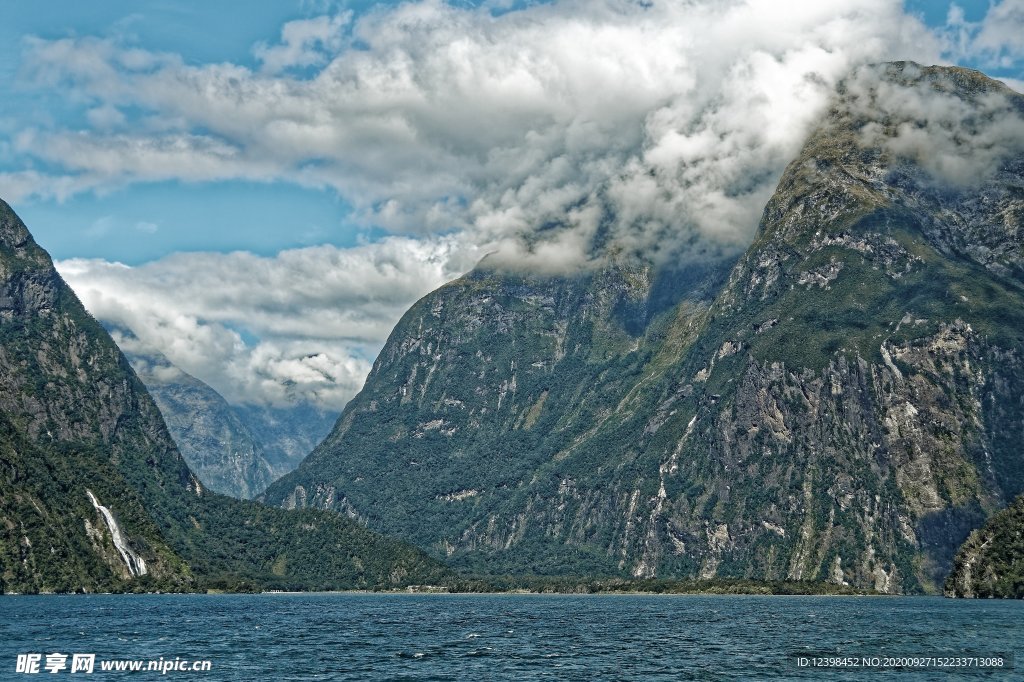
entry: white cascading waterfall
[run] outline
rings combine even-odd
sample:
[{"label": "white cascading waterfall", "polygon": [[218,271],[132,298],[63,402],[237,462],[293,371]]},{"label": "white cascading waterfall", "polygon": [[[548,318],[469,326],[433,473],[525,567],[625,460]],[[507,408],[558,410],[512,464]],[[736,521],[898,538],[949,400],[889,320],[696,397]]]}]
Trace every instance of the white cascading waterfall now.
[{"label": "white cascading waterfall", "polygon": [[92,504],[102,515],[111,534],[114,545],[121,555],[132,577],[147,575],[147,570],[145,560],[134,552],[127,543],[125,537],[109,509],[101,504],[92,491],[87,489],[87,494]]}]

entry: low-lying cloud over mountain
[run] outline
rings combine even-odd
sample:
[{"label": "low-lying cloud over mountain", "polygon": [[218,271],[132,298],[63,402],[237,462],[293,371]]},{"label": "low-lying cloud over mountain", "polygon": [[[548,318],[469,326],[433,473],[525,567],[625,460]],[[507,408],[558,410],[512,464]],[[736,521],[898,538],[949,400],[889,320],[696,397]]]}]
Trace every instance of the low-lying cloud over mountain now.
[{"label": "low-lying cloud over mountain", "polygon": [[[863,125],[860,132],[866,147],[878,143],[897,156],[913,160],[932,175],[938,183],[956,186],[979,186],[992,177],[1006,159],[1019,157],[1024,150],[1024,113],[1019,102],[1006,95],[1012,91],[981,93],[970,99],[958,97],[941,84],[924,80],[912,86],[878,78],[876,72],[882,67],[862,67],[844,81],[844,92],[851,101],[852,110],[871,122]],[[905,72],[907,79],[919,77],[919,70],[911,65]]]},{"label": "low-lying cloud over mountain", "polygon": [[[971,53],[996,61],[1020,57],[1020,0],[996,2],[983,22],[970,23],[954,11],[945,27],[932,31],[894,0],[822,0],[780,3],[769,0],[565,0],[502,12],[425,0],[353,14],[347,11],[287,23],[276,40],[253,45],[254,65],[194,62],[108,38],[29,39],[24,72],[39,88],[65,88],[88,124],[78,129],[39,125],[18,131],[12,152],[35,160],[39,167],[0,176],[10,196],[63,196],[150,181],[254,180],[330,188],[352,208],[346,220],[408,237],[352,250],[301,250],[268,260],[237,254],[178,257],[133,269],[97,262],[64,262],[60,267],[97,316],[115,315],[173,359],[229,396],[274,395],[269,386],[288,377],[324,399],[318,374],[338,380],[330,402],[351,394],[402,307],[425,291],[470,266],[474,255],[497,251],[496,262],[549,271],[585,267],[597,245],[610,245],[655,259],[678,258],[681,253],[735,252],[749,242],[764,204],[839,80],[864,63],[906,58],[930,63]],[[368,268],[384,305],[347,289]],[[399,249],[401,265],[387,274],[374,265],[380,252]],[[314,261],[312,279],[293,264],[299,258]],[[237,328],[249,328],[260,340],[246,345]],[[912,130],[898,140],[913,146]]]}]

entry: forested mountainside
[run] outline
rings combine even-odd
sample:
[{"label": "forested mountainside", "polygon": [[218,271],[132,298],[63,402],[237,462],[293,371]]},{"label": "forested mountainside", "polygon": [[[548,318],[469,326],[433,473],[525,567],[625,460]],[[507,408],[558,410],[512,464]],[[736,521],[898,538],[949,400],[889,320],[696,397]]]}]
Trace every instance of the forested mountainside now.
[{"label": "forested mountainside", "polygon": [[946,596],[972,598],[1024,598],[1024,496],[1019,496],[1009,507],[994,514],[981,529],[973,531],[956,555],[953,569],[945,584]]}]

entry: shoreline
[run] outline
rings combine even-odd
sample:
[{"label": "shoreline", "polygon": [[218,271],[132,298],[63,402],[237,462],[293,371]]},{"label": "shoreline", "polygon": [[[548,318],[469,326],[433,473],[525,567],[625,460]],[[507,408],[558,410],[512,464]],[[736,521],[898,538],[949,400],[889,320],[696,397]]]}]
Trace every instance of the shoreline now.
[{"label": "shoreline", "polygon": [[785,592],[726,590],[607,590],[589,591],[512,589],[506,590],[453,590],[445,588],[419,589],[419,586],[400,588],[382,589],[296,590],[282,590],[238,591],[214,589],[187,591],[134,591],[60,592],[44,591],[32,593],[4,592],[0,597],[73,596],[79,597],[100,596],[301,596],[351,595],[368,596],[507,596],[572,597],[632,596],[655,597],[704,596],[747,597],[878,597],[883,598],[906,597],[932,597],[949,598],[941,594],[888,594],[871,591],[801,592]]}]

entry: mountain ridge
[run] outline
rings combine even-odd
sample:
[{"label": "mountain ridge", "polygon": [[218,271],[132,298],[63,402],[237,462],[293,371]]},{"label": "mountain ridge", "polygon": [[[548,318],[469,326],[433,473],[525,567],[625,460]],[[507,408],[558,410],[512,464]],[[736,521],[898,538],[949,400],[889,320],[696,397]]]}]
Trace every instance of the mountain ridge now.
[{"label": "mountain ridge", "polygon": [[150,354],[144,358],[136,353],[126,353],[130,363],[156,403],[177,446],[190,467],[209,489],[238,498],[250,498],[264,489],[276,478],[272,466],[266,459],[252,435],[220,394],[203,382],[173,366],[164,358]]},{"label": "mountain ridge", "polygon": [[313,405],[299,402],[279,407],[264,405],[233,405],[209,385],[174,365],[156,349],[145,348],[130,329],[112,327],[108,329],[153,398],[185,460],[205,485],[214,491],[244,499],[253,498],[279,477],[294,469],[316,444],[327,435],[337,416]]}]

